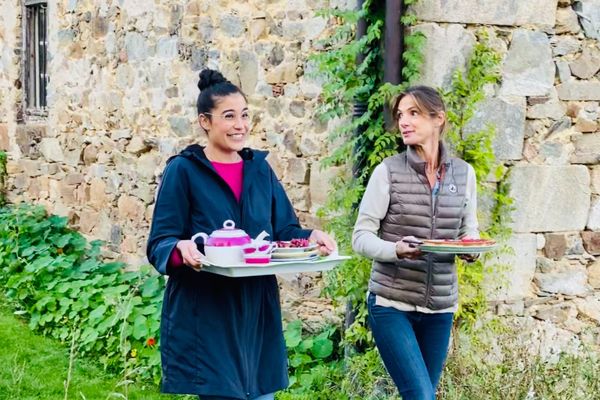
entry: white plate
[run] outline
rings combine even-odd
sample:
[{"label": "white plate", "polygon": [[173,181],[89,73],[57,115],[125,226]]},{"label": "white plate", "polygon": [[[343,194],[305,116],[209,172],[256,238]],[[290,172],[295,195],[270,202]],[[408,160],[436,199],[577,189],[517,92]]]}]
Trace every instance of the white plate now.
[{"label": "white plate", "polygon": [[273,253],[291,253],[304,252],[311,251],[317,248],[317,244],[312,244],[306,247],[276,247],[273,251]]},{"label": "white plate", "polygon": [[315,254],[308,256],[289,257],[281,258],[271,257],[271,262],[275,262],[279,263],[283,262],[300,261],[310,260],[317,259],[319,255],[315,253]]},{"label": "white plate", "polygon": [[274,252],[270,255],[272,259],[277,259],[281,260],[286,259],[302,259],[310,257],[313,257],[318,255],[318,249],[314,249],[314,250],[302,252],[298,252],[278,253]]},{"label": "white plate", "polygon": [[285,261],[258,265],[254,264],[245,264],[226,266],[221,266],[208,263],[203,266],[201,271],[205,271],[221,275],[232,277],[242,277],[292,273],[305,272],[326,271],[332,269],[343,261],[352,258],[349,256],[332,255],[325,257],[318,257],[314,260],[298,261]]}]

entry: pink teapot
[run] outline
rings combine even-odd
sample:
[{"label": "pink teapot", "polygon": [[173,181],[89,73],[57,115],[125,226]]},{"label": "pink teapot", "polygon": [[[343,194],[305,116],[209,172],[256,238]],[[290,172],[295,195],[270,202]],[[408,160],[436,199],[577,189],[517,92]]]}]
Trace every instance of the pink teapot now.
[{"label": "pink teapot", "polygon": [[235,228],[235,223],[231,220],[226,220],[223,224],[223,228],[214,231],[209,235],[202,232],[194,234],[191,239],[194,240],[199,237],[203,239],[205,253],[208,261],[217,265],[232,265],[244,263],[244,255],[243,248],[255,241],[262,241],[269,234],[264,231],[260,233],[254,241],[250,237],[244,230]]}]

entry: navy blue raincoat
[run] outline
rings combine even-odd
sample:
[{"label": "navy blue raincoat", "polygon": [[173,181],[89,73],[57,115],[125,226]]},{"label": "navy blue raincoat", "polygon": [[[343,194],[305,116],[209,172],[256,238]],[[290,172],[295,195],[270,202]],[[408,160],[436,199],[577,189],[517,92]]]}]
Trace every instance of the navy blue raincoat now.
[{"label": "navy blue raincoat", "polygon": [[230,397],[234,399],[250,399],[286,388],[288,384],[287,357],[282,330],[278,285],[275,276],[231,278],[205,272],[197,272],[186,266],[171,268],[166,265],[178,240],[188,239],[197,232],[211,232],[222,227],[225,220],[230,219],[253,238],[265,229],[270,235],[271,240],[290,240],[294,238],[307,238],[311,232],[300,227],[292,206],[275,174],[265,159],[267,153],[245,148],[240,153],[243,159],[243,188],[239,203],[229,186],[217,173],[199,145],[192,145],[170,160],[164,172],[155,207],[147,251],[149,261],[160,273],[169,275],[165,292],[162,312],[160,346],[162,363],[162,392],[181,393]]}]

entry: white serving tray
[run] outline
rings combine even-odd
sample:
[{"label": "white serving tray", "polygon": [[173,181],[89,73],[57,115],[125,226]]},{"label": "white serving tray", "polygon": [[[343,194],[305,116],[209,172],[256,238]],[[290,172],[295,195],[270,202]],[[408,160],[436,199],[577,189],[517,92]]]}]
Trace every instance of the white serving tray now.
[{"label": "white serving tray", "polygon": [[343,261],[352,258],[349,256],[331,255],[326,257],[320,257],[316,260],[298,261],[285,261],[271,262],[267,264],[242,264],[225,266],[217,265],[203,260],[202,271],[205,271],[230,277],[242,277],[292,273],[305,272],[326,271],[332,269]]}]

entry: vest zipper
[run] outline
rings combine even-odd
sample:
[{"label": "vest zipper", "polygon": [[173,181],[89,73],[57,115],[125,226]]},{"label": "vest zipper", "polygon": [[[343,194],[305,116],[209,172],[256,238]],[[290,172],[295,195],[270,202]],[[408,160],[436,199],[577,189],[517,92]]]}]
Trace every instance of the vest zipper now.
[{"label": "vest zipper", "polygon": [[[431,218],[431,226],[430,235],[429,239],[433,239],[433,233],[435,229],[437,205],[438,204],[437,200],[434,204],[433,191],[430,184],[428,179],[422,180],[420,175],[417,172],[417,175],[421,181],[427,188],[429,192],[429,197],[431,204],[432,217]],[[427,262],[427,276],[426,295],[425,300],[424,307],[428,307],[430,297],[430,293],[432,284],[432,259],[433,255],[430,253],[426,254]],[[439,184],[441,189],[442,182],[440,180]]]}]

